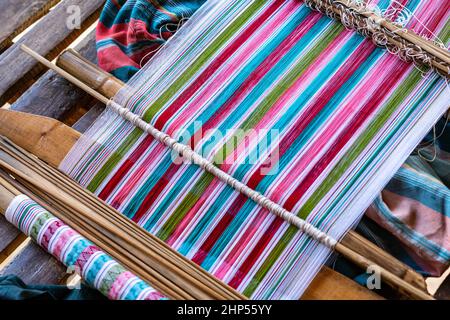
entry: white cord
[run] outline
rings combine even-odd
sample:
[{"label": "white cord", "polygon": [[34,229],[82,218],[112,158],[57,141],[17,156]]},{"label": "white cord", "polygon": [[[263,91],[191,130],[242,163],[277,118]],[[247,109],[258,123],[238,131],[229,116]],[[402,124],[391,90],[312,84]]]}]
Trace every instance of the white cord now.
[{"label": "white cord", "polygon": [[135,114],[128,109],[123,107],[112,100],[109,100],[108,107],[112,110],[126,120],[131,122],[133,125],[154,137],[158,141],[175,151],[189,161],[210,173],[220,180],[254,201],[259,205],[297,228],[317,241],[332,249],[336,246],[337,241],[319,229],[285,209],[262,194],[254,190],[225,172],[218,168],[212,163],[194,151],[188,146],[180,143],[165,133],[160,131],[140,118],[139,115]]}]

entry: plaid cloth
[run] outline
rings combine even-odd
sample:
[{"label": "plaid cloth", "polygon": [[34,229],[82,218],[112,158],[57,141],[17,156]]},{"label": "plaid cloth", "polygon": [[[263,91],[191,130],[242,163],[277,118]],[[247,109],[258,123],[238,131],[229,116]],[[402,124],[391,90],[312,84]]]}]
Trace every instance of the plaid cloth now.
[{"label": "plaid cloth", "polygon": [[97,40],[98,62],[101,67],[123,81],[127,81],[135,73],[151,58],[152,54],[170,38],[176,31],[206,0],[182,0],[178,1],[162,0],[108,0],[100,17],[97,29]]},{"label": "plaid cloth", "polygon": [[411,259],[417,262],[416,268],[426,275],[439,276],[448,268],[450,259],[450,124],[443,117],[436,126],[436,140],[431,132],[428,137],[424,139],[424,145],[419,146],[400,169],[368,210],[367,215],[391,233],[405,245]]},{"label": "plaid cloth", "polygon": [[[450,194],[449,190],[450,172],[450,125],[442,120],[436,131],[441,134],[436,144],[419,147],[420,152],[412,155],[368,210],[367,215],[391,234],[392,238],[401,240],[391,243],[385,248],[398,258],[418,271],[426,275],[439,276],[450,264],[450,219]],[[124,81],[129,80],[176,31],[206,0],[181,0],[177,1],[151,0],[108,0],[102,13],[97,30],[98,64],[104,69]],[[401,250],[397,248],[399,243],[403,246]]]}]

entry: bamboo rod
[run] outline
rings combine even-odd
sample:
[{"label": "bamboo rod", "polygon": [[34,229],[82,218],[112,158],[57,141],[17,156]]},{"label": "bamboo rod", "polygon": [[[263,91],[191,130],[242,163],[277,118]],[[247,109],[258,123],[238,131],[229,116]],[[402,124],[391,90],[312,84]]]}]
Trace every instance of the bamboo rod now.
[{"label": "bamboo rod", "polygon": [[[85,231],[83,235],[95,243],[100,242],[100,246],[134,272],[153,285],[158,290],[172,298],[177,299],[244,299],[244,297],[197,266],[193,269],[193,263],[172,250],[165,245],[159,240],[155,241],[150,234],[142,232],[136,225],[129,221],[128,233],[115,223],[115,217],[110,215],[111,211],[102,215],[101,212],[92,211],[84,205],[82,201],[54,185],[49,180],[35,172],[27,165],[31,163],[22,164],[19,157],[10,156],[6,148],[1,149],[7,153],[2,154],[0,162],[3,169],[20,181],[31,188],[33,192],[63,211],[53,213],[67,223],[78,225],[77,230],[81,229]],[[117,216],[125,217],[116,212]],[[66,177],[66,183],[70,180]],[[154,276],[149,278],[148,274]],[[54,176],[49,176],[50,180]],[[147,266],[151,266],[150,270]]]},{"label": "bamboo rod", "polygon": [[[62,76],[95,98],[107,105],[109,104],[110,99],[104,96],[88,86],[64,70],[57,66],[27,47],[22,44],[21,48],[35,59]],[[388,282],[400,288],[409,294],[414,298],[419,299],[430,300],[434,299],[431,296],[390,272],[380,266],[378,266],[381,276]],[[348,259],[363,267],[367,267],[373,265],[377,265],[372,261],[364,257],[358,253],[340,243],[339,243],[333,248],[338,252]],[[15,169],[14,168],[8,167],[8,172]],[[5,162],[0,164],[6,168],[7,168]],[[15,172],[16,174],[20,174],[20,172]]]},{"label": "bamboo rod", "polygon": [[6,181],[4,178],[0,176],[0,211],[5,212],[12,200],[18,195],[20,195],[20,192]]},{"label": "bamboo rod", "polygon": [[[22,156],[21,160],[26,161],[26,166],[35,170],[42,175],[46,174],[52,176],[52,182],[59,188],[67,192],[77,194],[79,202],[87,204],[93,210],[99,212],[103,211],[112,223],[122,223],[121,226],[124,230],[128,230],[130,221],[122,215],[108,206],[102,206],[97,197],[83,189],[71,179],[69,179],[59,171],[55,169],[34,157],[28,157]],[[202,273],[209,278],[210,276],[204,269],[200,268],[190,260],[186,259],[181,255],[167,247],[163,245],[162,247],[166,251],[160,251],[160,254],[171,254],[175,256],[170,259],[174,259],[174,261],[183,260],[189,265],[193,271]],[[148,237],[148,232],[139,227],[134,230],[130,230],[140,232],[140,237]],[[221,287],[223,283],[214,277],[211,278],[217,283]],[[157,238],[154,239],[159,243],[164,243]],[[16,146],[11,146],[11,150],[15,148],[20,149]],[[11,155],[19,156],[21,155],[14,154],[8,153]],[[3,146],[4,148],[9,142],[3,141],[7,144]],[[21,153],[25,153],[23,149]]]}]

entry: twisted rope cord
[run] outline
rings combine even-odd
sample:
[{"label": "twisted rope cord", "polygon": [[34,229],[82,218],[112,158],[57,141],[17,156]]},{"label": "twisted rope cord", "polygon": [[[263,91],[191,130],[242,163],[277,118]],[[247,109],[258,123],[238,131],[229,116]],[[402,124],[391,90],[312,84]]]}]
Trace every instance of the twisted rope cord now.
[{"label": "twisted rope cord", "polygon": [[[388,30],[381,22],[388,20],[380,16],[371,17],[369,18],[363,15],[364,12],[369,12],[374,14],[376,13],[364,4],[365,3],[352,1],[352,7],[350,7],[339,0],[304,0],[305,4],[313,10],[320,12],[335,20],[339,21],[348,29],[354,30],[364,36],[372,40],[378,46],[384,48],[404,61],[408,62],[412,62],[418,66],[425,66],[437,72],[444,77],[450,77],[450,67],[449,63],[433,55],[426,51],[419,45],[406,40],[400,36],[398,32],[405,32],[405,29],[401,26],[392,22],[391,23],[399,27],[397,31]],[[446,49],[443,45],[433,40],[433,45]],[[442,68],[436,67],[435,63],[439,64]]]},{"label": "twisted rope cord", "polygon": [[225,172],[218,168],[211,162],[194,151],[189,146],[180,143],[164,132],[160,131],[150,124],[146,122],[138,115],[120,105],[112,100],[110,100],[108,106],[111,110],[119,115],[126,120],[130,122],[136,127],[151,135],[158,141],[176,152],[187,160],[213,175],[221,181],[227,184],[237,191],[246,196],[262,207],[286,221],[288,223],[296,227],[302,232],[331,249],[334,249],[338,241],[313,225],[309,223],[292,213],[288,211],[262,194],[254,190]]}]

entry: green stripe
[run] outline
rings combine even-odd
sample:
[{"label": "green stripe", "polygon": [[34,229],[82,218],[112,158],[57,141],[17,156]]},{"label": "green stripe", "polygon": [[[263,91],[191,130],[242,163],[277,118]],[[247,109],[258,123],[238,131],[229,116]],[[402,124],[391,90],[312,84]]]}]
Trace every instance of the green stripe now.
[{"label": "green stripe", "polygon": [[[302,219],[306,219],[309,214],[342,176],[351,164],[361,153],[367,146],[380,129],[394,112],[406,97],[410,94],[421,79],[421,75],[416,69],[403,83],[402,86],[398,88],[384,108],[379,112],[377,117],[354,144],[350,150],[344,155],[327,177],[327,178],[308,200],[300,210],[299,215]],[[250,284],[245,290],[245,295],[250,296],[256,288],[255,284],[261,281],[290,242],[298,231],[297,227],[290,226],[266,259],[261,267],[255,275]],[[326,218],[325,214],[322,220]]]},{"label": "green stripe", "polygon": [[[249,129],[259,122],[265,114],[278,100],[302,75],[309,66],[334,39],[342,32],[343,28],[340,24],[334,24],[317,42],[318,46],[313,46],[285,77],[273,90],[268,96],[246,120],[240,127],[245,130]],[[165,240],[171,235],[190,209],[194,206],[213,180],[213,176],[209,173],[205,172],[199,179],[193,188],[183,200],[179,207],[178,207],[166,222],[157,235],[160,239]],[[225,143],[221,150],[218,151],[215,158],[215,164],[220,163],[220,157],[226,154],[227,148],[236,147],[238,143],[228,144]]]},{"label": "green stripe", "polygon": [[[214,53],[218,51],[241,27],[245,25],[248,21],[267,1],[256,1],[251,5],[235,20],[223,31],[199,57],[183,75],[165,91],[145,113],[143,119],[147,122],[170,100],[174,93],[178,91],[191,77],[195,75]],[[135,128],[124,141],[109,158],[104,165],[98,172],[86,188],[92,192],[95,192],[104,180],[113,170],[127,152],[131,149],[142,134],[142,130]]]}]

